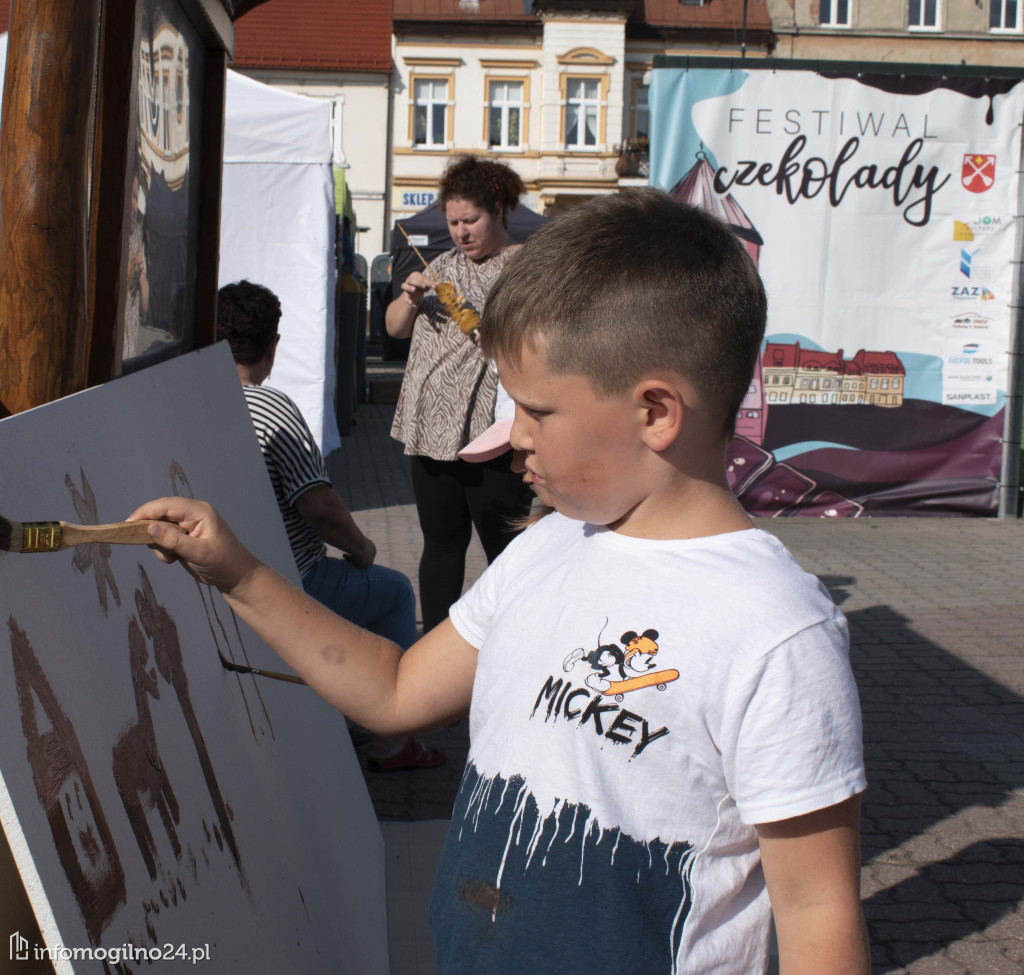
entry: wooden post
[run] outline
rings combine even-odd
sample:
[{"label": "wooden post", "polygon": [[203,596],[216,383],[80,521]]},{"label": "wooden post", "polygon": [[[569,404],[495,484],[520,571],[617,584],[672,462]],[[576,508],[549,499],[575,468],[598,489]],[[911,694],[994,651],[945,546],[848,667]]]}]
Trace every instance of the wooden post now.
[{"label": "wooden post", "polygon": [[0,138],[0,405],[4,412],[17,413],[85,388],[88,367],[88,246],[90,157],[100,0],[16,0],[12,2]]},{"label": "wooden post", "polygon": [[96,122],[92,156],[89,307],[89,336],[87,386],[95,386],[112,379],[116,373],[123,335],[123,317],[118,321],[119,299],[123,290],[121,275],[125,212],[125,183],[131,142],[128,133],[138,128],[138,117],[132,117],[133,66],[138,64],[139,53],[133,42],[136,30],[136,0],[104,0],[101,28],[99,79],[97,101],[94,107]]},{"label": "wooden post", "polygon": [[203,105],[202,142],[202,155],[200,175],[200,222],[207,232],[200,237],[197,259],[195,342],[197,349],[213,344],[216,339],[216,301],[219,273],[220,208],[221,204],[226,86],[227,54],[222,50],[209,47],[206,68],[206,81]]}]

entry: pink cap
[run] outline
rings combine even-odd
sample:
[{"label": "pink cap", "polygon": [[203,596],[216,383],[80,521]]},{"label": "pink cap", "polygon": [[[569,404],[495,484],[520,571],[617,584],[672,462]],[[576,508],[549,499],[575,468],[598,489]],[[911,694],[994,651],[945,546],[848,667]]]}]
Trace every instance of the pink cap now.
[{"label": "pink cap", "polygon": [[499,456],[510,449],[510,438],[514,417],[514,404],[499,380],[495,405],[495,420],[490,427],[472,441],[458,453],[458,457],[471,462],[484,462]]}]

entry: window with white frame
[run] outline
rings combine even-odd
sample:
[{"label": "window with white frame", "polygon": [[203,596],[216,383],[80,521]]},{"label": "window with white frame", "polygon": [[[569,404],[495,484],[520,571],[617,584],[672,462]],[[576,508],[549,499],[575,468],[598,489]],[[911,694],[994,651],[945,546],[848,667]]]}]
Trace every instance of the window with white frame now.
[{"label": "window with white frame", "polygon": [[343,122],[343,115],[345,96],[341,94],[331,98],[332,113],[333,164],[339,166],[344,166],[348,164],[344,152],[343,135],[344,131]]},{"label": "window with white frame", "polygon": [[500,80],[491,80],[488,87],[488,147],[502,149],[521,148],[523,143],[522,127],[524,102],[523,97],[523,83],[518,81]]},{"label": "window with white frame", "polygon": [[1022,0],[990,0],[990,8],[989,29],[994,32],[1022,32],[1022,19],[1021,14]]},{"label": "window with white frame", "polygon": [[447,126],[449,99],[447,79],[420,78],[413,81],[414,102],[413,107],[413,144],[425,146],[444,146],[447,142]]},{"label": "window with white frame", "polygon": [[598,141],[599,123],[601,107],[600,87],[600,78],[566,78],[565,118],[565,145],[567,149],[596,148]]},{"label": "window with white frame", "polygon": [[820,0],[819,9],[819,22],[821,26],[840,27],[849,27],[851,23],[851,9],[853,0]]},{"label": "window with white frame", "polygon": [[939,28],[940,9],[940,0],[908,0],[908,29],[935,30]]},{"label": "window with white frame", "polygon": [[631,121],[630,130],[632,138],[649,138],[649,86],[639,82],[634,85],[631,109]]}]

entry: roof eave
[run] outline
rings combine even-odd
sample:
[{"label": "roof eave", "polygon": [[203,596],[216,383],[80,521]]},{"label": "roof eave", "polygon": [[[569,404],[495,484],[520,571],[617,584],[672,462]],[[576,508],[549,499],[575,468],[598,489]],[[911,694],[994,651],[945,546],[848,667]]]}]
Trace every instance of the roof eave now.
[{"label": "roof eave", "polygon": [[440,31],[451,34],[477,35],[491,33],[526,33],[532,36],[541,36],[543,27],[539,20],[532,18],[521,20],[476,20],[470,21],[441,18],[433,19],[414,19],[394,20],[393,29],[395,34],[419,32],[426,33],[436,33]]},{"label": "roof eave", "polygon": [[229,4],[232,9],[231,15],[233,20],[236,20],[253,9],[259,6],[268,0],[229,0]]},{"label": "roof eave", "polygon": [[[670,42],[686,42],[717,43],[722,45],[739,46],[741,33],[734,26],[717,26],[711,27],[667,25],[658,25],[640,22],[628,21],[626,25],[626,37],[630,40],[656,40]],[[769,52],[775,48],[775,33],[769,28],[753,28],[747,27],[746,42],[748,47],[764,47]]]},{"label": "roof eave", "polygon": [[393,71],[393,61],[389,58],[387,62],[357,63],[332,63],[314,60],[262,58],[258,59],[237,59],[228,66],[235,70],[289,70],[340,73],[389,74]]}]

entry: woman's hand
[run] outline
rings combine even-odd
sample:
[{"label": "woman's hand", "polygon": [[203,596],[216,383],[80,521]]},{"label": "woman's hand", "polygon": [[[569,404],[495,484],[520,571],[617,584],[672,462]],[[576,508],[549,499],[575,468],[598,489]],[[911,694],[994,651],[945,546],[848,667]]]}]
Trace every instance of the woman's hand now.
[{"label": "woman's hand", "polygon": [[391,302],[386,311],[385,318],[386,329],[389,336],[398,339],[408,338],[411,334],[420,304],[428,291],[436,287],[436,282],[428,275],[414,270],[401,285],[401,293]]},{"label": "woman's hand", "polygon": [[143,505],[130,515],[128,520],[150,519],[166,523],[152,525],[149,530],[156,556],[165,563],[180,561],[198,581],[217,588],[227,595],[238,589],[261,563],[239,541],[227,524],[209,504],[188,498],[172,497],[153,501]]},{"label": "woman's hand", "polygon": [[413,271],[401,285],[404,299],[410,306],[418,308],[426,293],[436,286],[436,282],[429,276],[419,271]]}]

